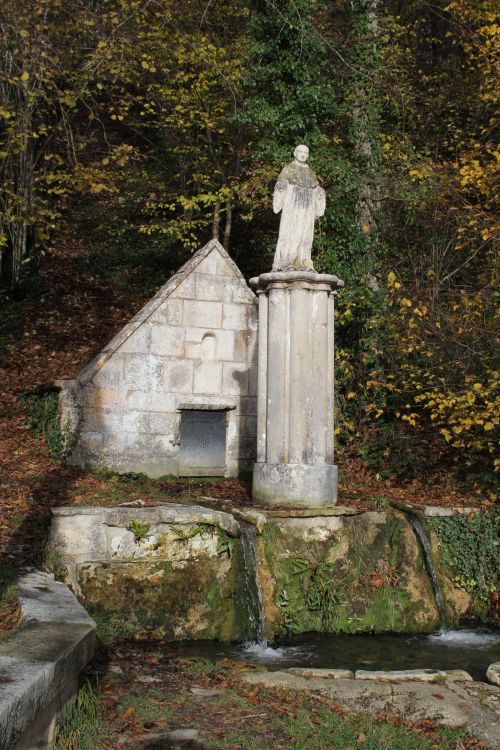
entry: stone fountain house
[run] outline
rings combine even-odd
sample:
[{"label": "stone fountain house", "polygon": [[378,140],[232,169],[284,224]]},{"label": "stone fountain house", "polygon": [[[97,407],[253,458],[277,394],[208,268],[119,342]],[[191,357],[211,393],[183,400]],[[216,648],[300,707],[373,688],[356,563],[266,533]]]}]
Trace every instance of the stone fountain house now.
[{"label": "stone fountain house", "polygon": [[213,239],[192,257],[72,381],[59,381],[62,425],[70,425],[78,437],[70,462],[83,467],[104,466],[120,472],[142,472],[152,477],[167,475],[192,476],[233,476],[252,467],[256,448],[257,342],[257,312],[256,299],[238,268],[220,244]]}]

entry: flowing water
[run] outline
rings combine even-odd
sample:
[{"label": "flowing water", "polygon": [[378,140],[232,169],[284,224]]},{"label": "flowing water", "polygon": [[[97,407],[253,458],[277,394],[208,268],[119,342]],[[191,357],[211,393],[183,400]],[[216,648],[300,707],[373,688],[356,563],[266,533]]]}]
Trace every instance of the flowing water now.
[{"label": "flowing water", "polygon": [[408,519],[421,546],[425,564],[433,589],[440,620],[440,632],[445,634],[447,628],[444,598],[432,556],[430,541],[424,525],[422,521],[417,515],[411,514],[407,514]]},{"label": "flowing water", "polygon": [[409,519],[422,549],[425,563],[433,587],[440,618],[440,631],[430,635],[369,635],[365,634],[351,635],[313,633],[290,636],[271,645],[266,641],[263,600],[260,579],[255,526],[246,522],[240,522],[247,596],[248,616],[255,640],[242,644],[221,644],[217,642],[187,642],[164,645],[165,651],[189,657],[209,658],[215,661],[228,658],[262,664],[271,670],[299,667],[335,668],[377,670],[424,669],[442,670],[465,669],[475,679],[484,681],[487,667],[493,662],[500,661],[500,632],[485,629],[469,630],[447,630],[444,600],[432,557],[430,544],[424,524],[418,516],[408,514]]},{"label": "flowing water", "polygon": [[216,642],[193,642],[177,644],[165,644],[165,649],[189,657],[209,658],[215,661],[227,658],[263,664],[271,671],[296,667],[336,668],[376,670],[425,669],[443,670],[465,669],[474,679],[484,681],[487,667],[492,663],[500,660],[500,632],[483,629],[473,630],[455,630],[429,635],[335,635],[315,633],[297,635],[278,641],[271,646],[257,643],[245,644],[223,644]]},{"label": "flowing water", "polygon": [[248,596],[249,619],[256,641],[253,645],[264,649],[267,648],[267,641],[265,635],[265,625],[263,599],[260,581],[258,555],[256,545],[256,530],[254,525],[245,521],[240,521],[241,535],[241,539],[243,551],[245,574],[245,585]]}]

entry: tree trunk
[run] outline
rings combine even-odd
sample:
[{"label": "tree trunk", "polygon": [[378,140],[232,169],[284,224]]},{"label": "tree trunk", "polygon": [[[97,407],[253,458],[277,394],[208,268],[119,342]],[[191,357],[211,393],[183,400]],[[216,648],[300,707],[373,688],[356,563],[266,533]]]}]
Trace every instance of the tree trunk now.
[{"label": "tree trunk", "polygon": [[2,170],[3,195],[1,199],[2,207],[2,223],[7,242],[2,255],[2,271],[9,288],[14,289],[19,283],[23,263],[30,249],[30,237],[32,233],[31,221],[33,190],[33,146],[31,137],[32,125],[32,113],[29,101],[27,83],[23,82],[19,85],[3,85],[1,93],[3,101],[13,103],[17,112],[16,123],[16,131]]},{"label": "tree trunk", "polygon": [[379,235],[378,218],[380,206],[380,166],[378,136],[379,132],[380,106],[378,87],[379,62],[378,43],[378,0],[352,0],[355,40],[355,63],[357,71],[354,79],[352,112],[353,124],[353,143],[360,181],[357,205],[357,219],[359,227],[366,236],[369,256],[367,282],[371,289],[377,289],[378,285],[375,275],[375,265]]},{"label": "tree trunk", "polygon": [[226,251],[229,251],[230,238],[232,226],[232,207],[228,200],[226,207],[226,219],[224,233],[223,242],[223,246]]}]

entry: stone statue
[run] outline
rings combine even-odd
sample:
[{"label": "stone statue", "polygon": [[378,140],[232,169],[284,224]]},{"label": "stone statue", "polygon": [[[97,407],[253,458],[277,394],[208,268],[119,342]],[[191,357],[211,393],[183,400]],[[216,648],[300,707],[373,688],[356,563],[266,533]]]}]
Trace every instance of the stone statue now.
[{"label": "stone statue", "polygon": [[324,215],[326,199],[325,191],[319,185],[316,175],[307,164],[310,149],[304,145],[298,145],[294,151],[294,161],[283,168],[276,183],[273,198],[273,207],[274,213],[282,212],[278,240],[273,265],[273,271],[294,270],[305,270],[314,271],[311,255],[314,233],[314,223],[316,218]]}]

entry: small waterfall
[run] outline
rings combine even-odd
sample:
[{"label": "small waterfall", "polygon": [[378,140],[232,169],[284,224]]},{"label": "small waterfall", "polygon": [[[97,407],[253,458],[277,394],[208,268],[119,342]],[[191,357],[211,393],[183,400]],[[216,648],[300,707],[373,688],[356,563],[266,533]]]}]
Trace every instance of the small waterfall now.
[{"label": "small waterfall", "polygon": [[446,615],[445,610],[444,598],[437,574],[432,555],[430,543],[425,526],[419,516],[411,513],[407,513],[408,519],[420,544],[422,551],[426,568],[430,577],[439,614],[440,624],[440,632],[443,633],[447,631]]},{"label": "small waterfall", "polygon": [[265,627],[263,599],[259,576],[259,565],[256,544],[256,528],[250,523],[240,519],[241,537],[244,561],[246,589],[248,593],[248,615],[256,641],[263,648],[267,648],[267,641],[265,637]]}]

